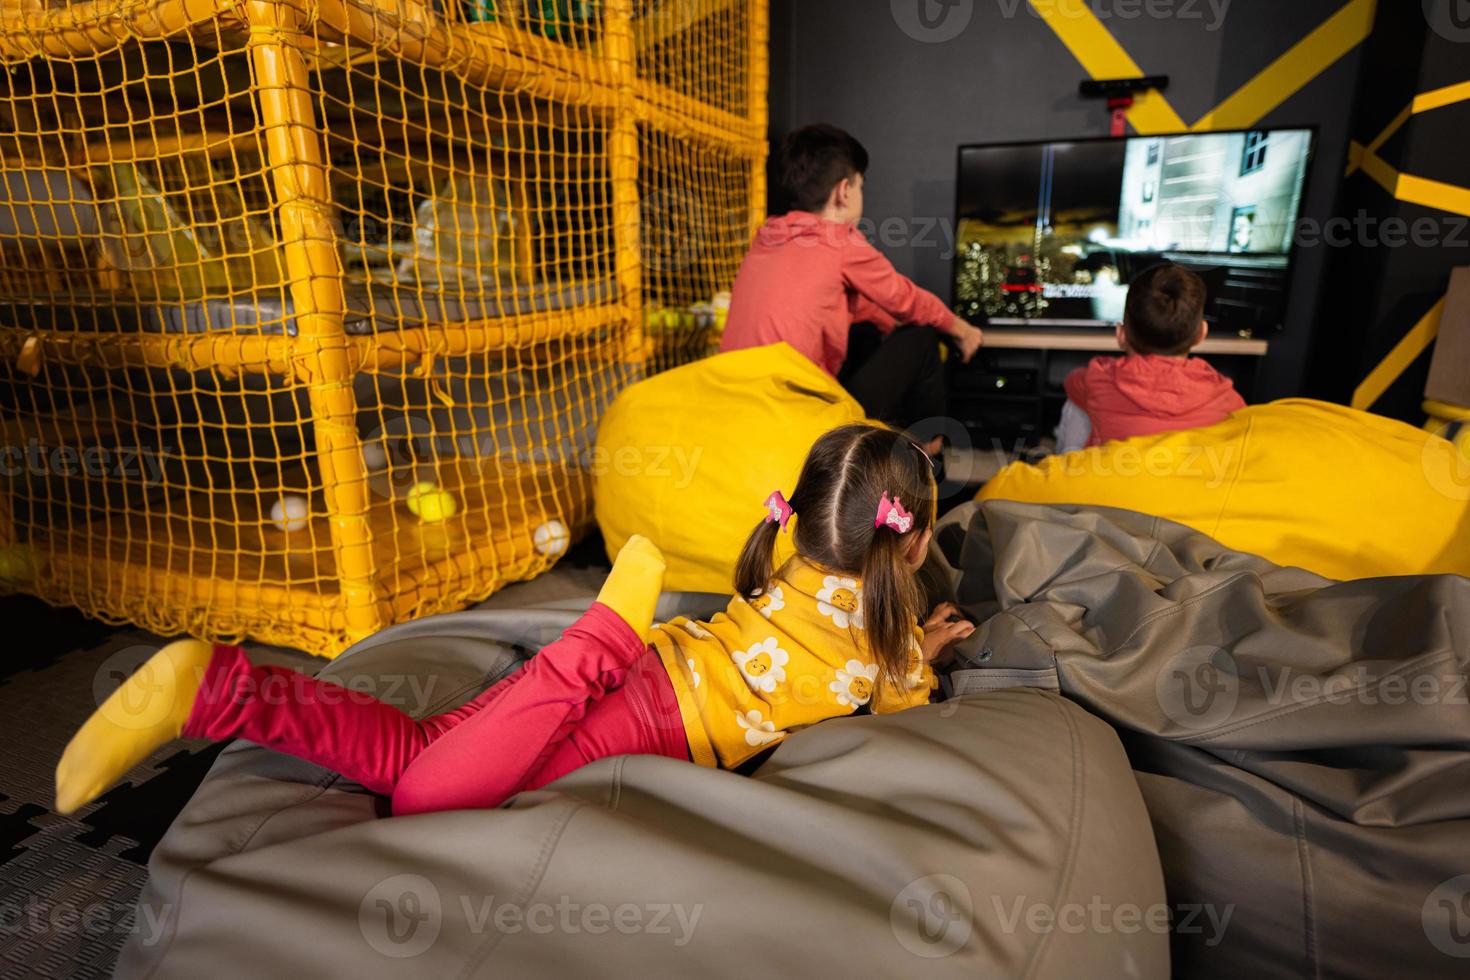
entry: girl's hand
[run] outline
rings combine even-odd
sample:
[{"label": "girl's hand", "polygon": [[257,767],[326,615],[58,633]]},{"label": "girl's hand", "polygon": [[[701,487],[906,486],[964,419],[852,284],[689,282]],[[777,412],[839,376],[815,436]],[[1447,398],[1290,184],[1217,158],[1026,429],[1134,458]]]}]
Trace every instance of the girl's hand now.
[{"label": "girl's hand", "polygon": [[[923,657],[926,663],[933,663],[944,655],[950,648],[972,635],[976,628],[974,624],[960,618],[960,611],[951,603],[943,603],[933,611],[923,625],[924,638],[921,645]],[[952,622],[950,617],[956,617]]]}]

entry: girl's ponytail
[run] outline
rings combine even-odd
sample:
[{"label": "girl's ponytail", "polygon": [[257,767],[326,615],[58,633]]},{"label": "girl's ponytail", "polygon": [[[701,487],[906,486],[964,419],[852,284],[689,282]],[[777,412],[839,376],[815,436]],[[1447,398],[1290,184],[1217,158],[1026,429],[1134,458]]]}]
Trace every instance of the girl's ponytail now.
[{"label": "girl's ponytail", "polygon": [[917,619],[922,613],[922,598],[916,577],[908,567],[904,554],[907,538],[886,528],[877,528],[866,555],[861,573],[863,584],[863,623],[872,656],[879,665],[884,679],[898,687],[907,673]]},{"label": "girl's ponytail", "polygon": [[773,493],[766,503],[772,518],[754,528],[736,564],[735,591],[750,600],[769,587],[776,542],[787,517],[797,515],[791,538],[795,553],[822,570],[862,578],[863,630],[853,632],[865,642],[885,681],[897,684],[907,675],[913,648],[913,632],[923,611],[923,592],[904,555],[934,526],[937,490],[929,457],[903,434],[880,424],[852,423],[829,431],[816,442],[806,458],[790,500]]},{"label": "girl's ponytail", "polygon": [[753,530],[743,548],[736,567],[735,584],[737,592],[747,600],[765,591],[769,584],[773,571],[775,544],[781,525],[774,521],[764,521]]}]

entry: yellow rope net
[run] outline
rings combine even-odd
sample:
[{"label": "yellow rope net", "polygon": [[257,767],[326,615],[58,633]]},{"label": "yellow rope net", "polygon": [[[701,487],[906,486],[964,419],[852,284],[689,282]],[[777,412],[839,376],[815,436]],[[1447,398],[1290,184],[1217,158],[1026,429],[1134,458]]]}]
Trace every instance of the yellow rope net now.
[{"label": "yellow rope net", "polygon": [[767,0],[0,0],[0,493],[0,586],[162,632],[286,644],[328,656],[390,623],[462,606],[550,567],[589,520],[594,427],[610,399],[637,377],[710,353],[718,343],[727,291],[764,205]]}]

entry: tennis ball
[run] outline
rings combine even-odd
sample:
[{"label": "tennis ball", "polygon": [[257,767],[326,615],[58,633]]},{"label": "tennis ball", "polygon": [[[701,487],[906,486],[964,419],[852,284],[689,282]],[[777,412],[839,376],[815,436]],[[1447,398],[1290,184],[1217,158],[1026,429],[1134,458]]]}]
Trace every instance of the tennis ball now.
[{"label": "tennis ball", "polygon": [[408,509],[424,523],[440,523],[454,516],[458,509],[458,504],[454,496],[431,482],[424,481],[416,484],[408,491],[406,502]]},{"label": "tennis ball", "polygon": [[568,528],[559,520],[553,519],[536,527],[533,533],[533,542],[536,549],[541,554],[554,557],[563,554],[568,548],[570,541]]},{"label": "tennis ball", "polygon": [[269,512],[270,521],[280,530],[290,532],[303,529],[309,525],[309,504],[306,498],[298,495],[286,495],[276,499]]}]

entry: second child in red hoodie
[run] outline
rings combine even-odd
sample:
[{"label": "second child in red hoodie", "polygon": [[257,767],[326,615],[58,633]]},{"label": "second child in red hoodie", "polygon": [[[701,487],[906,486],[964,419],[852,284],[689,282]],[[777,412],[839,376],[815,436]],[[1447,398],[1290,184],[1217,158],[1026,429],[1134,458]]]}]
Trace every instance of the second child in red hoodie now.
[{"label": "second child in red hoodie", "polygon": [[[1166,263],[1145,270],[1130,285],[1123,324],[1118,327],[1118,344],[1126,352],[1124,357],[1100,357],[1071,373],[1064,382],[1069,402],[1091,422],[1085,445],[1094,446],[1104,442],[1217,424],[1246,405],[1229,380],[1204,361],[1189,355],[1209,335],[1204,316],[1206,288],[1199,276],[1179,266]],[[1069,424],[1065,420],[1058,450],[1076,449],[1068,435]]]}]

